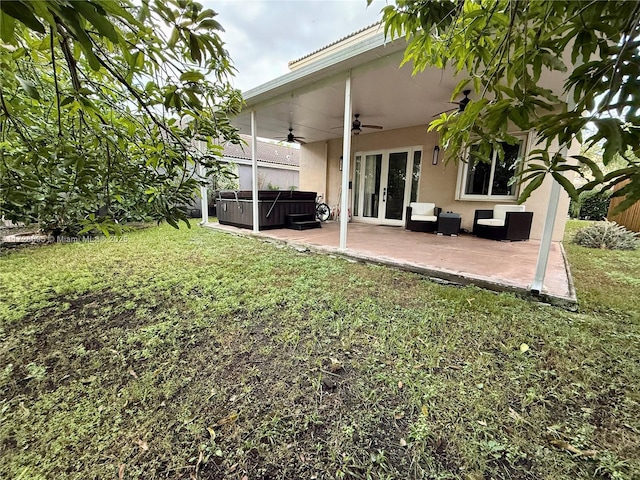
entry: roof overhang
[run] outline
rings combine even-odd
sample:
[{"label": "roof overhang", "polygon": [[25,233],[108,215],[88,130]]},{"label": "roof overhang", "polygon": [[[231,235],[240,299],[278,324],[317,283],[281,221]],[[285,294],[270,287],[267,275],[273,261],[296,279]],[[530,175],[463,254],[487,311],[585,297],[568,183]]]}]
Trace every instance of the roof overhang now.
[{"label": "roof overhang", "polygon": [[[309,62],[282,76],[244,93],[245,108],[232,122],[244,133],[251,134],[250,111],[256,111],[257,136],[269,138],[284,138],[291,127],[296,137],[304,137],[306,142],[322,141],[342,137],[344,112],[345,80],[351,75],[351,95],[354,114],[358,113],[363,124],[381,125],[386,130],[427,124],[443,111],[455,109],[456,105],[451,103],[451,94],[460,79],[455,77],[451,71],[431,67],[413,76],[412,65],[408,63],[401,67],[406,43],[403,38],[387,42],[381,26],[378,31],[344,47],[320,56],[314,61]],[[555,77],[550,80],[559,94],[563,82],[562,78]]]}]

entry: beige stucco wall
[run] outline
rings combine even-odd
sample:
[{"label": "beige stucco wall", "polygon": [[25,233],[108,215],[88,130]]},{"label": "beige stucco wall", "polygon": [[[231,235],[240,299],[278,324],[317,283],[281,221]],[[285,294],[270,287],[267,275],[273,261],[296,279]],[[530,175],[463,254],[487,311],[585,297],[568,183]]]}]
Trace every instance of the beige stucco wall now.
[{"label": "beige stucco wall", "polygon": [[[418,201],[435,203],[445,211],[453,211],[462,214],[462,228],[472,231],[474,213],[476,209],[490,209],[497,203],[508,203],[503,201],[498,202],[455,200],[458,166],[452,163],[447,164],[443,162],[444,152],[440,151],[440,162],[435,166],[431,164],[432,153],[437,140],[437,133],[427,131],[427,124],[418,126],[359,135],[352,137],[351,180],[353,176],[353,159],[356,152],[361,152],[421,146],[423,151]],[[326,142],[318,142],[305,145],[301,147],[300,174],[300,190],[312,190],[324,195],[325,200],[332,207],[337,206],[339,202],[341,178],[339,167],[339,159],[342,153],[342,139],[336,139]],[[552,181],[548,177],[525,203],[528,211],[534,211],[531,239],[541,239]],[[553,237],[556,241],[562,240],[567,215],[569,200],[568,195],[562,190]]]},{"label": "beige stucco wall", "polygon": [[328,165],[326,159],[326,142],[314,142],[301,147],[300,169],[299,182],[300,190],[305,191],[315,191],[326,198],[326,192]]}]

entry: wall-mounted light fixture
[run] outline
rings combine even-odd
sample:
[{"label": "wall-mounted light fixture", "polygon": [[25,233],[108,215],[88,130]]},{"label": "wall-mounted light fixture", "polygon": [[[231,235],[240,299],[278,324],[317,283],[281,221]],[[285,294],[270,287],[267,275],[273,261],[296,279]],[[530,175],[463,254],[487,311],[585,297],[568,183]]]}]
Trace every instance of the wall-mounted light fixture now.
[{"label": "wall-mounted light fixture", "polygon": [[432,158],[432,165],[437,165],[438,163],[440,147],[437,145],[435,146],[434,146]]},{"label": "wall-mounted light fixture", "polygon": [[342,171],[343,169],[343,156],[340,156],[339,163],[339,171]]}]

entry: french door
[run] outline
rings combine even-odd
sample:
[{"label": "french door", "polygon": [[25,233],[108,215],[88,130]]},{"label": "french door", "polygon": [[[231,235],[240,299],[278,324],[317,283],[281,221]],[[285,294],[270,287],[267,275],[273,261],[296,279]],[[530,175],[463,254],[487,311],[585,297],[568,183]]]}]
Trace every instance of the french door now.
[{"label": "french door", "polygon": [[411,200],[415,200],[417,193],[421,152],[420,148],[408,148],[406,149],[356,153],[354,164],[353,196],[352,201],[354,219],[372,223],[394,225],[403,225],[405,208]]}]

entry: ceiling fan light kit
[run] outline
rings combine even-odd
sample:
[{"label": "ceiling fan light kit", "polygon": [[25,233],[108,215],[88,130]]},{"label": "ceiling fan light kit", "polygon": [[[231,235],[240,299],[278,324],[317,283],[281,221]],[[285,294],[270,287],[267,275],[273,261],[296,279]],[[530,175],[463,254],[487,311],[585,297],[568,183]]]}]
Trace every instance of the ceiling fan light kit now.
[{"label": "ceiling fan light kit", "polygon": [[463,91],[463,93],[465,97],[458,103],[459,105],[459,112],[463,112],[465,109],[467,105],[471,100],[469,99],[469,95],[472,91],[468,89]]},{"label": "ceiling fan light kit", "polygon": [[464,98],[458,102],[447,102],[453,104],[458,105],[458,109],[454,108],[443,111],[436,114],[431,117],[435,118],[445,113],[448,113],[457,110],[458,113],[464,112],[466,107],[471,100],[469,97],[471,90],[464,90],[463,92]]},{"label": "ceiling fan light kit", "polygon": [[353,135],[358,135],[362,132],[362,128],[378,129],[379,130],[383,129],[383,127],[379,125],[370,125],[362,124],[359,119],[360,115],[361,114],[354,114],[354,121],[352,122],[352,126],[351,131]]},{"label": "ceiling fan light kit", "polygon": [[293,129],[291,126],[288,130],[289,132],[287,136],[285,137],[280,137],[276,139],[278,140],[282,140],[286,142],[287,143],[297,143],[302,145],[306,144],[306,142],[302,140],[306,137],[299,137],[294,135],[293,133]]}]

